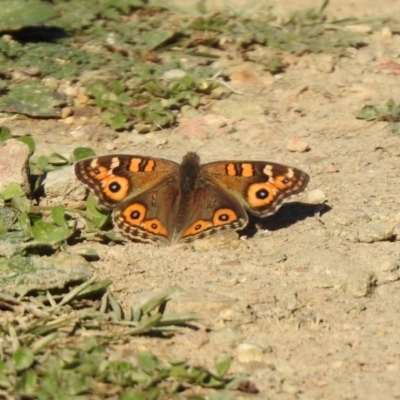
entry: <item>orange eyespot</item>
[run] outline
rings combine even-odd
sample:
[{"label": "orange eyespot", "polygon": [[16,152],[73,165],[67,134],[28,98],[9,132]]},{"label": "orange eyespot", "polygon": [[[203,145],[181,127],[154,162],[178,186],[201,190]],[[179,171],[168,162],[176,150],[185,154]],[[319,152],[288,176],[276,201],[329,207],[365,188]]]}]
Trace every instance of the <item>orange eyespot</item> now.
[{"label": "orange eyespot", "polygon": [[256,207],[262,207],[269,204],[274,198],[275,194],[277,190],[272,184],[268,183],[256,183],[249,186],[247,194],[247,200],[251,206]]},{"label": "orange eyespot", "polygon": [[187,229],[184,233],[182,237],[196,235],[212,227],[213,225],[211,221],[202,220],[198,220]]},{"label": "orange eyespot", "polygon": [[126,221],[130,224],[136,226],[140,225],[144,219],[146,215],[146,207],[138,203],[135,203],[126,208],[122,213],[123,216]]},{"label": "orange eyespot", "polygon": [[93,168],[89,170],[89,175],[93,178],[100,181],[107,178],[109,170],[108,168],[100,166],[94,166]]},{"label": "orange eyespot", "polygon": [[161,235],[167,237],[167,231],[166,229],[161,223],[158,219],[152,219],[142,223],[141,225],[145,230],[154,234]]},{"label": "orange eyespot", "polygon": [[292,186],[291,180],[286,176],[284,175],[280,175],[274,178],[274,184],[277,188],[281,189],[285,189]]},{"label": "orange eyespot", "polygon": [[104,193],[106,196],[114,201],[118,201],[123,199],[127,194],[129,190],[129,182],[126,178],[112,175],[102,180],[102,185]]},{"label": "orange eyespot", "polygon": [[225,208],[224,209],[220,209],[215,212],[213,218],[213,224],[214,226],[218,226],[225,225],[237,220],[238,219],[236,214],[233,210]]}]

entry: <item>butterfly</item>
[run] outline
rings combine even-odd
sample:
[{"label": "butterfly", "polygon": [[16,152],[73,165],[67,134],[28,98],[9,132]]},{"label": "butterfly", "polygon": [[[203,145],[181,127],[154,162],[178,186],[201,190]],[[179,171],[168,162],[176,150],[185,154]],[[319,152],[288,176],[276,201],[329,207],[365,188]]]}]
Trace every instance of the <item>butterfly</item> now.
[{"label": "butterfly", "polygon": [[89,158],[77,162],[74,167],[76,176],[97,198],[101,207],[107,210],[112,210],[114,222],[123,235],[135,241],[165,243],[188,242],[226,229],[241,230],[248,224],[249,218],[247,212],[259,217],[265,217],[274,213],[285,199],[303,191],[309,182],[309,175],[296,168],[265,161],[219,161],[201,164],[198,154],[194,152],[188,152],[183,158],[181,164],[166,159],[124,154],[109,155]]}]

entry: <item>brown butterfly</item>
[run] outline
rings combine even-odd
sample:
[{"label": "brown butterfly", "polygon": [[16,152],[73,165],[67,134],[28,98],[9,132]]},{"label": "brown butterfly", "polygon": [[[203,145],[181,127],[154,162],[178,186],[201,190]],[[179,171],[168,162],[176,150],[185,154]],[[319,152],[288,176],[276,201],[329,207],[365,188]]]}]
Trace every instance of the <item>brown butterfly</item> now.
[{"label": "brown butterfly", "polygon": [[285,199],[304,190],[309,181],[309,176],[299,169],[265,161],[218,161],[201,165],[199,156],[192,151],[184,156],[181,164],[165,159],[122,154],[89,158],[75,163],[75,172],[78,179],[97,196],[99,203],[104,209],[112,210],[115,223],[125,236],[133,240],[148,242],[160,242],[170,244],[178,242],[188,242],[225,229],[240,230],[248,224],[248,216],[246,211],[259,217],[265,217],[274,213]]}]

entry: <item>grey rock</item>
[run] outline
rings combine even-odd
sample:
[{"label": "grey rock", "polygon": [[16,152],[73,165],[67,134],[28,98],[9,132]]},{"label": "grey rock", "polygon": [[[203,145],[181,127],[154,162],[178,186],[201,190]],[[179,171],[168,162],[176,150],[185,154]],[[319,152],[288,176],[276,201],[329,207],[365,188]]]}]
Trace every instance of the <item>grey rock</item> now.
[{"label": "grey rock", "polygon": [[73,166],[69,166],[56,171],[52,171],[48,173],[43,183],[45,194],[49,201],[55,200],[62,203],[83,200],[87,192],[84,186],[76,179]]},{"label": "grey rock", "polygon": [[393,238],[394,234],[394,226],[376,222],[368,222],[360,228],[358,234],[358,238],[360,242],[366,243],[370,243],[389,240]]}]

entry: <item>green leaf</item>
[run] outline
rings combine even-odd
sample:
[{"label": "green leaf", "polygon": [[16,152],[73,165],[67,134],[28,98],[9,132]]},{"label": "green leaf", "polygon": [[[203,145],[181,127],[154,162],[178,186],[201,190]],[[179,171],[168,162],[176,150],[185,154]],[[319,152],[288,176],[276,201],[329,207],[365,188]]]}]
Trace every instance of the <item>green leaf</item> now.
[{"label": "green leaf", "polygon": [[28,198],[24,195],[22,196],[14,196],[11,200],[11,206],[17,210],[21,212],[25,212],[29,211],[30,207],[30,202]]},{"label": "green leaf", "polygon": [[119,400],[147,400],[147,397],[143,394],[141,392],[128,390],[126,391],[125,391],[119,396]]},{"label": "green leaf", "polygon": [[51,5],[39,0],[14,0],[10,2],[2,1],[0,9],[0,31],[9,30],[14,30],[28,26],[38,26],[51,19],[55,18],[58,14]]},{"label": "green leaf", "polygon": [[30,154],[33,154],[35,151],[35,144],[34,139],[30,136],[23,136],[19,138],[18,139],[18,140],[28,145],[30,152]]},{"label": "green leaf", "polygon": [[106,224],[109,219],[109,212],[107,211],[102,211],[98,209],[98,203],[96,198],[91,193],[88,197],[87,202],[87,209],[89,213],[89,217],[92,222],[94,223],[97,228],[102,229]]},{"label": "green leaf", "polygon": [[97,252],[93,249],[89,248],[84,248],[86,249],[78,249],[76,253],[77,254],[85,258],[86,260],[91,261],[98,261],[100,258]]},{"label": "green leaf", "polygon": [[15,351],[13,355],[13,359],[15,367],[17,371],[22,371],[27,369],[31,367],[34,362],[34,354],[32,350],[28,348],[22,347]]},{"label": "green leaf", "polygon": [[19,383],[19,388],[17,388],[25,394],[29,394],[33,395],[36,391],[38,382],[38,376],[35,370],[28,370],[23,373],[22,378]]},{"label": "green leaf", "polygon": [[373,105],[365,105],[362,109],[355,114],[356,118],[359,119],[363,119],[368,121],[372,121],[377,119],[380,113],[377,107]]},{"label": "green leaf", "polygon": [[146,372],[150,373],[155,372],[156,368],[160,366],[160,362],[154,354],[147,352],[143,352],[138,355],[138,365]]},{"label": "green leaf", "polygon": [[216,372],[218,376],[219,377],[224,377],[230,367],[232,359],[231,356],[227,355],[225,355],[216,362],[215,367]]},{"label": "green leaf", "polygon": [[102,112],[101,117],[104,123],[105,123],[115,130],[126,129],[131,125],[129,121],[129,115],[124,113],[110,111],[106,110],[107,111]]},{"label": "green leaf", "polygon": [[72,235],[73,231],[65,227],[56,226],[51,223],[42,220],[38,220],[31,228],[31,232],[35,240],[53,244],[62,242],[67,239]]},{"label": "green leaf", "polygon": [[49,164],[49,162],[48,157],[44,156],[39,156],[39,157],[34,160],[33,160],[39,168],[44,172]]},{"label": "green leaf", "polygon": [[388,124],[388,128],[395,134],[400,135],[400,125],[398,123],[394,122],[389,122]]},{"label": "green leaf", "polygon": [[11,132],[9,128],[5,127],[0,127],[0,143],[1,143],[11,138],[12,138]]},{"label": "green leaf", "polygon": [[85,147],[77,147],[79,148],[75,148],[73,152],[74,160],[77,161],[90,157],[94,156],[96,155],[93,149]]},{"label": "green leaf", "polygon": [[69,162],[67,158],[58,153],[52,153],[48,158],[48,163],[57,166],[61,166],[68,165]]},{"label": "green leaf", "polygon": [[1,197],[5,200],[9,200],[15,197],[21,196],[25,196],[25,193],[20,185],[20,184],[14,182],[12,183],[11,183],[5,188],[1,194]]},{"label": "green leaf", "polygon": [[68,228],[67,223],[65,217],[65,210],[64,206],[60,205],[58,205],[52,209],[52,217],[55,223],[59,226],[64,228]]}]

